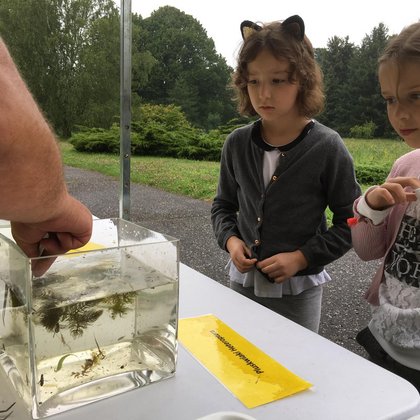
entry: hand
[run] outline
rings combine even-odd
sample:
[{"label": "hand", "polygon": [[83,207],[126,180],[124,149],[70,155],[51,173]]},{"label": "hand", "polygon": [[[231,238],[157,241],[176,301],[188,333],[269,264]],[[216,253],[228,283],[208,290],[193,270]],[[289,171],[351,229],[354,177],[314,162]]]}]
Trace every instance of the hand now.
[{"label": "hand", "polygon": [[[412,190],[420,188],[420,180],[413,177],[397,177],[388,179],[385,183],[378,187],[373,189],[367,193],[365,199],[370,208],[374,210],[384,210],[394,205],[407,202],[416,201],[416,195]],[[407,186],[410,189],[406,190]]]},{"label": "hand", "polygon": [[244,241],[235,236],[231,236],[226,243],[226,247],[234,264],[238,270],[242,273],[248,272],[252,270],[257,260],[256,258],[251,258],[251,251],[246,246]]},{"label": "hand", "polygon": [[295,275],[297,272],[306,268],[308,264],[305,257],[301,251],[297,250],[298,251],[290,252],[280,253],[261,261],[257,263],[257,268],[267,275],[277,283],[281,283],[286,280]]},{"label": "hand", "polygon": [[[86,244],[90,239],[92,231],[92,216],[89,210],[77,200],[69,195],[67,195],[55,213],[49,219],[37,222],[23,223],[25,222],[11,222],[12,234],[17,244],[29,258],[34,257],[63,254],[70,250],[79,248]],[[41,258],[33,261],[32,270],[34,276],[40,276],[44,274],[56,258]]]}]

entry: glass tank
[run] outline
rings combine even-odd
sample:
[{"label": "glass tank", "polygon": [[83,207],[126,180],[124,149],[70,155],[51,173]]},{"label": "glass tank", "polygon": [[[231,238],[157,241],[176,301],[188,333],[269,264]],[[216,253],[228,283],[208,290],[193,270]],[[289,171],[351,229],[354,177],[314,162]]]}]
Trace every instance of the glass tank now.
[{"label": "glass tank", "polygon": [[42,418],[169,378],[175,374],[177,355],[178,287],[179,265],[179,241],[121,219],[96,219],[91,240],[85,247],[54,258],[53,264],[43,276],[35,277],[31,271],[32,259],[26,257],[11,239],[6,227],[0,227],[0,364],[19,395],[24,401],[33,418]]}]

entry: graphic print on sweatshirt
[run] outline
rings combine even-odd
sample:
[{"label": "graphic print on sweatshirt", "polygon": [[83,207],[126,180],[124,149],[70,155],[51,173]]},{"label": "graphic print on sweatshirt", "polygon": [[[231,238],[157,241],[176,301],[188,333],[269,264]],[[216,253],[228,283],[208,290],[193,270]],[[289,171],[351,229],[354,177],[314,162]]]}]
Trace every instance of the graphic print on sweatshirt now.
[{"label": "graphic print on sweatshirt", "polygon": [[395,242],[387,258],[385,266],[385,272],[397,279],[404,282],[408,285],[419,288],[420,276],[420,220],[408,214],[408,211],[404,216]]}]

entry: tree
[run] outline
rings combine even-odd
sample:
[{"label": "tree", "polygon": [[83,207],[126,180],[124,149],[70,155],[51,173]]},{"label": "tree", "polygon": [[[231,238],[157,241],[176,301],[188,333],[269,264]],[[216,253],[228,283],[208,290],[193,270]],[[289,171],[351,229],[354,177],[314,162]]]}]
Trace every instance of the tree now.
[{"label": "tree", "polygon": [[325,92],[326,100],[325,109],[320,117],[320,121],[338,131],[344,136],[348,134],[353,123],[349,119],[349,115],[351,114],[352,98],[350,79],[350,71],[354,56],[355,50],[354,44],[350,43],[348,37],[342,38],[335,36],[329,39],[326,50],[321,51],[317,49],[317,55],[321,65],[324,75]]},{"label": "tree", "polygon": [[380,87],[377,74],[378,60],[384,49],[388,40],[388,28],[382,22],[372,30],[371,34],[365,36],[360,47],[357,51],[352,68],[352,79],[354,104],[353,107],[353,121],[358,121],[359,125],[373,120],[377,126],[375,136],[381,136],[390,131],[386,110],[385,102],[381,96],[380,91]]},{"label": "tree", "polygon": [[73,128],[76,123],[87,123],[103,126],[111,123],[112,117],[119,110],[119,16],[113,0],[1,0],[0,5],[0,30],[27,82],[32,92],[57,132],[64,137],[69,137]]},{"label": "tree", "polygon": [[83,66],[79,78],[79,91],[82,95],[79,99],[78,111],[75,120],[78,124],[108,128],[117,114],[119,116],[120,98],[120,18],[117,10],[112,7],[106,14],[93,20],[88,25],[88,29],[86,33],[86,41],[80,51],[80,60]]},{"label": "tree", "polygon": [[0,33],[8,46],[14,59],[23,75],[32,92],[45,110],[45,103],[48,97],[50,86],[51,77],[47,76],[51,73],[51,66],[54,61],[54,48],[52,48],[51,33],[57,30],[54,26],[56,19],[53,18],[53,9],[50,1],[46,0],[33,1],[13,0],[2,0],[0,3]]},{"label": "tree", "polygon": [[173,7],[165,6],[152,13],[151,17],[144,19],[134,19],[134,25],[139,24],[141,36],[137,41],[136,49],[142,52],[149,51],[156,61],[147,83],[137,82],[139,96],[146,102],[158,104],[175,104],[181,106],[190,121],[201,128],[213,128],[213,124],[225,122],[232,118],[236,113],[227,87],[229,83],[231,70],[222,56],[216,53],[213,40],[207,37],[206,31],[197,20]]},{"label": "tree", "polygon": [[375,137],[392,136],[393,132],[387,119],[385,103],[380,94],[380,88],[377,75],[378,59],[382,53],[389,38],[387,27],[380,23],[370,34],[365,36],[359,48],[348,42],[348,37],[342,38],[334,37],[330,39],[326,49],[316,49],[316,56],[324,73],[326,100],[326,107],[324,113],[319,117],[322,122],[336,129],[344,136],[349,136],[351,132],[356,132],[355,128],[366,127],[375,127]]},{"label": "tree", "polygon": [[136,93],[144,88],[148,83],[154,67],[156,66],[158,62],[147,48],[139,49],[143,44],[143,38],[146,36],[146,32],[143,27],[143,19],[138,15],[133,13],[132,18],[133,22],[132,27],[132,85],[133,93]]}]

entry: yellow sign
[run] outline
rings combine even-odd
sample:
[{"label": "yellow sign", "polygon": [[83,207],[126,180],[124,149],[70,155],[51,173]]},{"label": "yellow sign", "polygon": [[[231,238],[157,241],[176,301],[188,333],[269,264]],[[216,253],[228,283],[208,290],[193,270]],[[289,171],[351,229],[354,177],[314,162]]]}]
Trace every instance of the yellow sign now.
[{"label": "yellow sign", "polygon": [[81,247],[76,249],[69,250],[66,254],[70,254],[83,252],[97,250],[105,248],[103,245],[92,242],[88,242],[88,243]]},{"label": "yellow sign", "polygon": [[180,319],[178,333],[179,340],[190,353],[197,359],[227,388],[248,408],[253,408],[285,397],[310,388],[311,384],[292,373],[241,336],[212,314],[197,317]]}]

